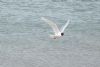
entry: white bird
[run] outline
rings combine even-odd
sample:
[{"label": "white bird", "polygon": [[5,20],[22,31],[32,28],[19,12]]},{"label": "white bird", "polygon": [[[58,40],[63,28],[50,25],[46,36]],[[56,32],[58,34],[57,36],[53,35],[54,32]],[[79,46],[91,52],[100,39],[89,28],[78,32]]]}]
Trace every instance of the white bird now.
[{"label": "white bird", "polygon": [[59,30],[59,29],[56,24],[48,19],[44,18],[46,17],[41,17],[41,19],[49,24],[52,28],[54,32],[54,35],[50,35],[51,38],[55,39],[59,38],[64,35],[64,31],[65,29],[69,24],[70,20],[68,20],[64,26]]}]

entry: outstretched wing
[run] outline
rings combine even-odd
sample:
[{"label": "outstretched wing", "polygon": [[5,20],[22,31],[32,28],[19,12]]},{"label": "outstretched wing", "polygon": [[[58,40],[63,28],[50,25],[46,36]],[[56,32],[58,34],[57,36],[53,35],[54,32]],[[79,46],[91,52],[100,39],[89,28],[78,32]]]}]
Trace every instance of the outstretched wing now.
[{"label": "outstretched wing", "polygon": [[55,34],[61,33],[60,32],[60,31],[55,23],[49,20],[44,17],[41,17],[41,19],[48,23],[52,28]]},{"label": "outstretched wing", "polygon": [[65,29],[69,24],[70,20],[68,20],[65,25],[61,28],[61,33],[63,33]]}]

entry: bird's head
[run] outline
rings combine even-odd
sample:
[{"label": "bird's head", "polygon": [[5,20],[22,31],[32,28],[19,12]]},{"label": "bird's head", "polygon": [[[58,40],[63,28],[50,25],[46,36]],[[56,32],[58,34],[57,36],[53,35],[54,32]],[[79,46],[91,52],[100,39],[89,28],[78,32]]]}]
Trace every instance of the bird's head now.
[{"label": "bird's head", "polygon": [[63,34],[65,33],[61,33],[61,36],[65,35]]}]

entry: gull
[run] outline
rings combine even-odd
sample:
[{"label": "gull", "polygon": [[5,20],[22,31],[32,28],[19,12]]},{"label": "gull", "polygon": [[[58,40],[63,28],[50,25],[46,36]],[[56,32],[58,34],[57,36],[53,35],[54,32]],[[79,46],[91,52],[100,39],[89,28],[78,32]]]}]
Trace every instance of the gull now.
[{"label": "gull", "polygon": [[70,21],[69,19],[63,27],[61,27],[61,29],[58,28],[56,24],[52,21],[44,17],[41,17],[41,21],[42,20],[49,24],[53,30],[54,31],[54,35],[50,35],[51,38],[56,39],[57,39],[64,35],[64,31],[66,27],[68,27]]}]

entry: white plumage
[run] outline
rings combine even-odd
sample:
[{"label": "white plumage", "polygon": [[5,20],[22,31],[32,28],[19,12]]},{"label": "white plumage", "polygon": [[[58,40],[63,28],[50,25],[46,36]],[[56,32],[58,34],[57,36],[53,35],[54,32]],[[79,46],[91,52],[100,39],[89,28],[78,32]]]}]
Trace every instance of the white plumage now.
[{"label": "white plumage", "polygon": [[70,20],[68,20],[64,26],[60,29],[58,28],[56,24],[52,21],[51,21],[48,19],[44,17],[41,17],[41,19],[50,25],[54,32],[54,35],[50,35],[51,38],[55,39],[60,37],[64,35],[64,31],[66,27],[68,27]]}]

